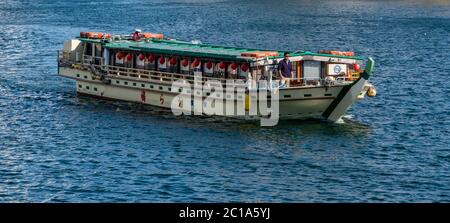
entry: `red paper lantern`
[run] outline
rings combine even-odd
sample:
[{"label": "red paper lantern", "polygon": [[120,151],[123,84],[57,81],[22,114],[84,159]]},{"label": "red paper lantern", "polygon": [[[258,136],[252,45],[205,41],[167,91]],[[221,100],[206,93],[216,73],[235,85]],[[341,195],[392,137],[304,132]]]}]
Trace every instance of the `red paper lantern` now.
[{"label": "red paper lantern", "polygon": [[156,57],[152,54],[148,55],[148,62],[150,63],[154,62],[155,58]]},{"label": "red paper lantern", "polygon": [[236,70],[237,66],[236,63],[232,63],[230,66],[232,70]]},{"label": "red paper lantern", "polygon": [[117,53],[117,57],[120,61],[123,57],[123,53],[122,52],[119,52]]},{"label": "red paper lantern", "polygon": [[220,62],[219,67],[221,69],[225,69],[225,63],[224,62]]},{"label": "red paper lantern", "polygon": [[175,65],[176,63],[176,59],[175,58],[171,58],[169,62],[171,65]]},{"label": "red paper lantern", "polygon": [[212,62],[210,61],[208,61],[206,65],[207,69],[211,69],[212,67]]},{"label": "red paper lantern", "polygon": [[165,62],[165,57],[161,57],[159,60],[160,65],[161,64],[164,64]]},{"label": "red paper lantern", "polygon": [[200,62],[200,60],[196,58],[197,59],[194,59],[193,63],[193,67],[195,67],[199,66]]},{"label": "red paper lantern", "polygon": [[145,58],[144,54],[140,54],[139,56],[139,60],[143,61]]},{"label": "red paper lantern", "polygon": [[241,69],[243,72],[247,72],[249,67],[246,63],[241,65]]},{"label": "red paper lantern", "polygon": [[353,69],[357,71],[361,68],[360,67],[359,64],[353,64]]},{"label": "red paper lantern", "polygon": [[126,57],[127,62],[128,61],[132,60],[132,56],[129,52]]},{"label": "red paper lantern", "polygon": [[183,59],[182,62],[182,66],[184,67],[188,66],[189,63],[187,59]]}]

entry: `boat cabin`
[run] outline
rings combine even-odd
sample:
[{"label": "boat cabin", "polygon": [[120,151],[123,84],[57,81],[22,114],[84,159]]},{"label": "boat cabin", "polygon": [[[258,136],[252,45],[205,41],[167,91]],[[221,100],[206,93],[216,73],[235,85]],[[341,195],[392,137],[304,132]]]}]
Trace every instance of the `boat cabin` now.
[{"label": "boat cabin", "polygon": [[[201,73],[203,77],[226,80],[226,79],[257,80],[279,80],[280,76],[277,70],[278,64],[283,58],[284,51],[278,51],[217,46],[168,39],[164,39],[162,34],[147,34],[138,41],[133,41],[130,36],[121,35],[117,36],[100,33],[82,32],[75,42],[70,44],[77,46],[68,46],[68,48],[78,48],[76,60],[85,65],[91,64],[107,69],[129,69],[155,72],[160,74],[173,73],[187,76]],[[289,78],[286,87],[323,85],[325,80],[335,81],[352,81],[359,77],[362,58],[357,57],[351,52],[329,51],[319,51],[318,53],[306,52],[289,52],[293,67],[293,76]]]}]

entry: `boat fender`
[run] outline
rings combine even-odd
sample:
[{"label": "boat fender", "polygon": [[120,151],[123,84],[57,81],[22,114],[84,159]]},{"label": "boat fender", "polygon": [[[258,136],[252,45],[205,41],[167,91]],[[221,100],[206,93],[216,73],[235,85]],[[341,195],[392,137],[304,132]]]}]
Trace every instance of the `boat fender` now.
[{"label": "boat fender", "polygon": [[367,91],[367,95],[370,97],[375,97],[377,93],[375,88],[373,87],[369,87],[369,89]]}]

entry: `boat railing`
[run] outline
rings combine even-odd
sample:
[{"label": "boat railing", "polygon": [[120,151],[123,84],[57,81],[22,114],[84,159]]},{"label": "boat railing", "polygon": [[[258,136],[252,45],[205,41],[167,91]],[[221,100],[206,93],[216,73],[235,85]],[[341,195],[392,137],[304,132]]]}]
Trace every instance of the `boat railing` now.
[{"label": "boat railing", "polygon": [[94,64],[95,65],[104,65],[105,63],[105,59],[103,57],[89,56],[85,55],[84,54],[82,63],[86,65]]},{"label": "boat railing", "polygon": [[65,66],[71,66],[73,64],[73,60],[70,58],[70,54],[67,52],[61,50],[57,50],[57,56],[58,66],[62,67]]},{"label": "boat railing", "polygon": [[[224,87],[230,87],[243,88],[247,87],[252,88],[267,88],[264,86],[259,86],[262,84],[253,84],[255,83],[246,84],[244,79],[243,81],[238,80],[221,78],[205,76],[201,76],[201,80],[196,80],[196,75],[175,73],[155,70],[142,69],[127,67],[110,65],[106,65],[103,57],[83,56],[81,63],[75,63],[70,61],[70,57],[65,57],[62,51],[58,51],[58,67],[68,66],[79,69],[88,70],[94,68],[102,71],[111,77],[120,77],[132,79],[139,81],[147,81],[161,83],[170,85],[177,81],[180,81],[186,84],[188,83],[192,85],[200,83],[202,84],[206,84],[211,87],[220,87],[214,84],[219,82]],[[329,78],[322,79],[322,78],[315,79],[307,78],[295,78],[285,79],[285,81],[277,80],[272,80],[271,88],[277,87],[288,88],[318,86],[328,86],[342,84],[355,80],[346,76],[342,76],[331,79]]]},{"label": "boat railing", "polygon": [[86,59],[82,65],[82,69],[88,70],[92,66],[95,68],[106,72],[107,75],[111,77],[121,77],[126,78],[133,79],[137,81],[144,81],[157,82],[167,84],[171,84],[177,81],[187,84],[187,83],[192,85],[201,83],[202,84],[206,84],[212,87],[220,87],[214,83],[220,84],[224,87],[229,86],[230,83],[237,88],[246,86],[244,81],[240,82],[229,79],[216,78],[212,77],[201,76],[201,79],[196,79],[196,76],[191,74],[180,74],[154,70],[150,70],[134,68],[118,66],[108,65],[104,65],[92,64],[90,59]]},{"label": "boat railing", "polygon": [[329,78],[331,77],[322,78],[285,78],[283,82],[283,80],[279,80],[279,85],[284,87],[291,88],[295,87],[314,86],[328,86],[344,84],[355,80],[355,78],[354,77],[342,76],[338,76],[338,77]]}]

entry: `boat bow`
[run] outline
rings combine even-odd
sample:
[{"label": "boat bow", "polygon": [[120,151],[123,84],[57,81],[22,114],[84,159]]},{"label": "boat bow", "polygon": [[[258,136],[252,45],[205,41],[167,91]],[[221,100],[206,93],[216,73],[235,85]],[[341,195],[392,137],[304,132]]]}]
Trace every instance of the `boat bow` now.
[{"label": "boat bow", "polygon": [[358,97],[363,90],[370,76],[373,71],[374,65],[374,60],[370,57],[369,57],[365,68],[358,79],[352,83],[343,87],[336,98],[333,101],[323,113],[322,116],[326,119],[330,121],[334,122],[338,121],[341,117],[358,98]]}]

